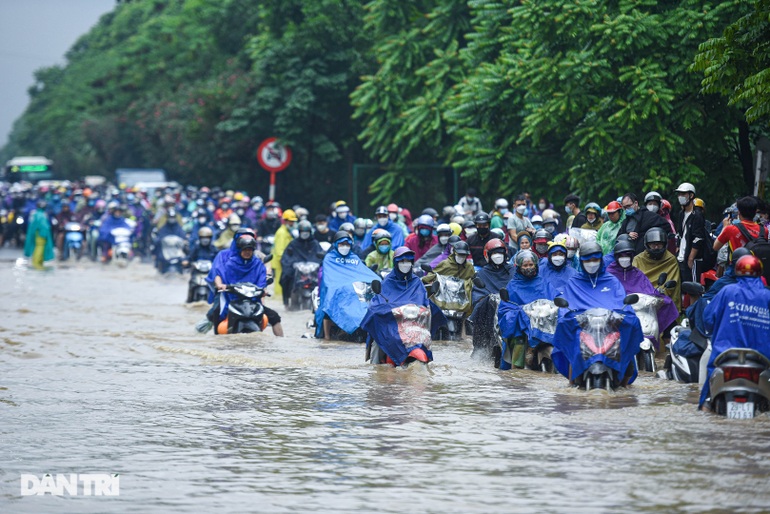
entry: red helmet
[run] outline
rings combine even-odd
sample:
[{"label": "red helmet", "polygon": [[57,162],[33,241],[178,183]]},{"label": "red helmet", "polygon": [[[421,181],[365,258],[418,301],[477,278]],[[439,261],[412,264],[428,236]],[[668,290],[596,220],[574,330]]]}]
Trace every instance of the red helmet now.
[{"label": "red helmet", "polygon": [[761,277],[763,274],[763,265],[761,260],[757,257],[753,255],[746,255],[737,260],[734,271],[735,276],[740,277]]},{"label": "red helmet", "polygon": [[612,201],[606,206],[605,211],[609,213],[618,211],[622,209],[622,205],[618,202],[616,201]]},{"label": "red helmet", "polygon": [[672,207],[669,201],[665,199],[663,199],[661,203],[661,205],[660,210],[670,212],[672,208]]},{"label": "red helmet", "polygon": [[506,247],[505,243],[501,240],[497,238],[491,239],[485,244],[483,253],[485,260],[490,261],[489,255],[493,250],[498,249],[502,249],[504,253],[506,251]]}]

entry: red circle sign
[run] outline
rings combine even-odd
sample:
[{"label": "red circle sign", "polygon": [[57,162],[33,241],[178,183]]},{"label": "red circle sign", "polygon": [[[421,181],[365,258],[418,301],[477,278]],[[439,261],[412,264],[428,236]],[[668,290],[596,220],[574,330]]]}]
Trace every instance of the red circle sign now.
[{"label": "red circle sign", "polygon": [[257,151],[257,158],[260,165],[268,172],[273,173],[282,171],[288,167],[291,161],[292,155],[290,148],[287,146],[281,145],[274,136],[263,141],[260,145]]}]

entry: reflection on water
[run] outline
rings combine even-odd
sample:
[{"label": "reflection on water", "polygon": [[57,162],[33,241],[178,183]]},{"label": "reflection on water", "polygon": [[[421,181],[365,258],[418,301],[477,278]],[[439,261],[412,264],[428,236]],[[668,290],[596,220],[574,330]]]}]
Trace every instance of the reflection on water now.
[{"label": "reflection on water", "polygon": [[[642,375],[633,387],[614,393],[587,394],[570,388],[562,377],[525,371],[499,372],[470,358],[469,343],[434,343],[435,364],[403,370],[366,366],[362,345],[301,339],[308,314],[285,313],[286,339],[275,339],[271,333],[220,337],[196,334],[192,327],[205,314],[205,306],[184,306],[185,278],[158,278],[147,265],[118,269],[85,263],[37,274],[4,261],[0,270],[5,316],[0,329],[0,512],[300,511],[553,512],[641,511],[678,512],[766,512],[770,503],[768,449],[770,417],[732,423],[694,410],[698,389]],[[121,474],[120,497],[19,497],[19,475],[19,474],[113,472]]]}]

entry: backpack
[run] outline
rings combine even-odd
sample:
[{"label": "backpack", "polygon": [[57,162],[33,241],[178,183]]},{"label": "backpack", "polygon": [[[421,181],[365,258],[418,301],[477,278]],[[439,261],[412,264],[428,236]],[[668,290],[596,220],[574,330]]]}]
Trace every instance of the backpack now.
[{"label": "backpack", "polygon": [[764,226],[760,224],[758,237],[753,237],[743,225],[741,222],[735,225],[748,242],[743,246],[761,260],[763,264],[763,275],[770,284],[770,243],[768,240],[766,231]]}]

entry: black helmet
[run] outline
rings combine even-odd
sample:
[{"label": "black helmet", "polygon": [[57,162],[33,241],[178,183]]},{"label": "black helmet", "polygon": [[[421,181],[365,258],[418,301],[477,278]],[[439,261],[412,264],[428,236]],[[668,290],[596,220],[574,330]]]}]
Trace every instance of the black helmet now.
[{"label": "black helmet", "polygon": [[454,246],[455,243],[460,242],[463,240],[458,236],[456,235],[451,235],[448,240],[448,244],[450,244]]},{"label": "black helmet", "polygon": [[257,245],[256,239],[248,235],[244,235],[239,237],[236,244],[238,250],[241,250],[249,248],[252,249],[256,249]]},{"label": "black helmet", "polygon": [[602,255],[603,253],[602,249],[600,245],[594,241],[589,241],[580,245],[580,260],[589,260],[589,257],[597,254]]},{"label": "black helmet", "polygon": [[744,247],[740,247],[738,248],[732,252],[731,259],[730,263],[735,263],[742,257],[748,255],[753,255],[753,253],[749,250]]},{"label": "black helmet", "polygon": [[347,232],[343,230],[338,230],[335,234],[333,238],[333,242],[336,243],[341,240],[346,239],[350,240],[351,238],[350,234]]},{"label": "black helmet", "polygon": [[454,253],[458,255],[470,255],[470,249],[468,243],[464,241],[459,241],[453,245]]},{"label": "black helmet", "polygon": [[[654,227],[647,231],[644,237],[644,244],[645,248],[652,258],[656,260],[662,258],[666,251],[667,238],[666,233],[662,228]],[[663,243],[663,247],[658,250],[651,250],[649,245],[655,242]]]},{"label": "black helmet", "polygon": [[421,215],[426,215],[426,214],[434,218],[438,216],[438,212],[434,209],[430,207],[426,208],[422,211]]},{"label": "black helmet", "polygon": [[484,223],[490,223],[490,218],[488,214],[484,212],[480,212],[474,216],[474,220],[473,220],[475,224]]},{"label": "black helmet", "polygon": [[303,220],[299,222],[298,227],[298,231],[301,232],[312,232],[312,224],[309,222],[311,221]]},{"label": "black helmet", "polygon": [[240,227],[235,233],[235,237],[246,234],[253,236],[251,237],[256,237],[256,233],[254,229],[246,227]]},{"label": "black helmet", "polygon": [[381,214],[388,215],[388,211],[387,207],[380,205],[382,206],[377,207],[375,211],[375,216]]},{"label": "black helmet", "polygon": [[627,253],[635,253],[635,247],[630,241],[626,239],[627,240],[621,240],[616,243],[614,247],[614,253],[616,256],[620,254]]}]

